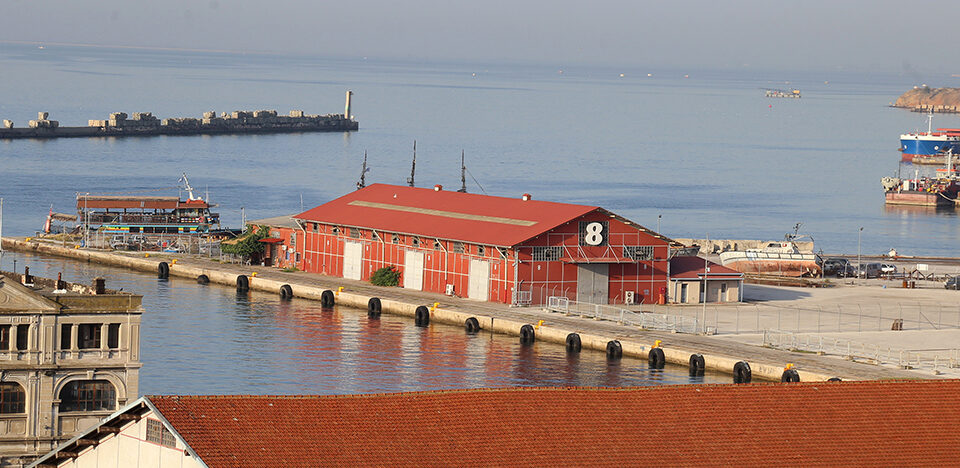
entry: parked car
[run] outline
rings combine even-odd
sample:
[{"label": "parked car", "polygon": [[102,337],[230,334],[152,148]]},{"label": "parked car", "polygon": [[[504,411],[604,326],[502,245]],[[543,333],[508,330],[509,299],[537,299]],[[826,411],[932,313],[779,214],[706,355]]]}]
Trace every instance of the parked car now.
[{"label": "parked car", "polygon": [[948,278],[944,285],[945,289],[950,290],[960,290],[960,276],[954,276],[949,278]]},{"label": "parked car", "polygon": [[852,275],[854,269],[852,264],[846,258],[827,258],[822,264],[823,276],[845,276]]},{"label": "parked car", "polygon": [[897,269],[896,265],[886,263],[882,263],[881,266],[881,273],[884,275],[892,275],[896,273]]},{"label": "parked car", "polygon": [[856,276],[859,278],[876,278],[880,276],[882,272],[882,268],[880,263],[867,263],[861,265],[856,271]]}]

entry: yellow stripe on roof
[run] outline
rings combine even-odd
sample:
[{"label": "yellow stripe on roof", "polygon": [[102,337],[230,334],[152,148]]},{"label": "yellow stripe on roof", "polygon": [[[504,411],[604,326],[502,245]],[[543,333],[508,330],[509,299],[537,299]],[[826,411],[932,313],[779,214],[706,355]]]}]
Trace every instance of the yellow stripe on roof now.
[{"label": "yellow stripe on roof", "polygon": [[470,214],[416,207],[396,205],[366,201],[355,200],[348,203],[348,205],[375,208],[396,211],[414,213],[458,219],[513,225],[529,227],[538,224],[538,221],[533,221],[492,216]]}]

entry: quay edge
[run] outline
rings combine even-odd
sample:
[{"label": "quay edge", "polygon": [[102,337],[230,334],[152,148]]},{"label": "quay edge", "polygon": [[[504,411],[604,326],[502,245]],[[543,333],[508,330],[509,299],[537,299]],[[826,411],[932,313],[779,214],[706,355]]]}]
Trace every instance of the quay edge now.
[{"label": "quay edge", "polygon": [[[4,248],[10,250],[57,256],[148,272],[156,272],[159,263],[176,257],[160,254],[149,257],[134,257],[110,252],[71,248],[16,238],[4,237],[1,242]],[[686,367],[691,354],[703,354],[707,370],[731,374],[735,364],[742,359],[750,363],[753,379],[780,381],[783,370],[782,364],[774,364],[743,357],[735,357],[676,346],[662,347],[666,362]],[[621,344],[624,355],[646,360],[652,346],[638,338],[590,333],[564,326],[542,325],[536,331],[536,339],[561,345],[565,345],[567,335],[574,332],[580,335],[583,348],[605,353],[608,341],[618,340]],[[431,307],[430,320],[460,326],[470,317],[478,318],[481,330],[513,336],[520,336],[520,328],[530,322],[438,307]],[[261,277],[252,277],[247,273],[250,289],[276,294],[285,283],[292,287],[294,297],[319,301],[324,290],[337,291],[338,286],[317,286]],[[199,275],[206,275],[211,282],[235,288],[237,276],[244,273],[215,267],[207,268],[168,262],[170,275],[196,280]],[[430,304],[394,300],[381,298],[382,312],[397,315],[413,317],[418,306]],[[337,293],[336,303],[360,309],[366,309],[368,301],[373,296],[347,291]],[[797,369],[802,381],[825,381],[833,376],[849,380],[843,373],[827,374]],[[531,320],[535,326],[538,320]]]}]

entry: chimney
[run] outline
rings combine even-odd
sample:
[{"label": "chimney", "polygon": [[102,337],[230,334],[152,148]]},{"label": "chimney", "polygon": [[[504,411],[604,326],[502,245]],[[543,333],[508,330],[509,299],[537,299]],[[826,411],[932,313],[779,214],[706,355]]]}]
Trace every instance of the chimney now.
[{"label": "chimney", "polygon": [[531,194],[527,193],[524,193],[521,198],[522,198],[523,201],[528,201],[532,199],[532,198]]},{"label": "chimney", "polygon": [[93,286],[94,294],[99,295],[105,294],[105,279],[102,277],[98,277],[93,280]]},{"label": "chimney", "polygon": [[438,184],[437,183],[434,187],[434,190],[438,192],[441,191],[442,191],[443,187],[442,185]]},{"label": "chimney", "polygon": [[353,93],[349,89],[346,93],[345,109],[344,118],[346,120],[350,120],[351,118],[351,97]]},{"label": "chimney", "polygon": [[30,275],[28,266],[25,266],[24,270],[24,274],[22,278],[22,282],[24,285],[31,286],[33,285],[33,277]]},{"label": "chimney", "polygon": [[58,275],[56,283],[56,290],[61,291],[66,289],[66,282],[62,281],[62,272],[59,272]]}]

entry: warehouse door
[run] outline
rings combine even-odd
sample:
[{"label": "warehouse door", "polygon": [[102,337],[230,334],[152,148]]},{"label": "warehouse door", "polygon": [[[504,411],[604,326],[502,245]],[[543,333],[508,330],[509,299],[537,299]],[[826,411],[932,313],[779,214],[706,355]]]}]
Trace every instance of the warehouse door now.
[{"label": "warehouse door", "polygon": [[406,251],[403,275],[403,288],[422,290],[423,282],[423,261],[424,257],[422,252]]},{"label": "warehouse door", "polygon": [[608,300],[608,264],[578,264],[577,289],[577,301],[595,304],[607,304]]},{"label": "warehouse door", "polygon": [[489,286],[490,264],[485,261],[471,259],[470,264],[468,294],[468,298],[486,301],[489,299]]},{"label": "warehouse door", "polygon": [[360,280],[362,271],[361,267],[362,263],[362,244],[355,242],[344,242],[344,254],[343,277],[349,279]]}]

